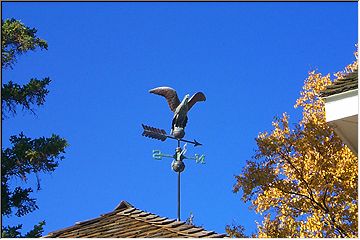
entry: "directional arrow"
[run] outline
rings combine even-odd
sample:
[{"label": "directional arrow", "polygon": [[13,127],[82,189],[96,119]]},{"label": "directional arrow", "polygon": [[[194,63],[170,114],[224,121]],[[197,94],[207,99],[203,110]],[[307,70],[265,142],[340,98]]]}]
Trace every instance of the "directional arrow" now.
[{"label": "directional arrow", "polygon": [[143,136],[159,140],[164,141],[168,138],[174,139],[180,141],[190,143],[195,145],[193,146],[201,146],[202,144],[198,142],[194,139],[194,141],[191,141],[183,139],[179,139],[171,135],[168,135],[165,130],[156,128],[142,124],[143,130],[144,130],[142,134]]}]

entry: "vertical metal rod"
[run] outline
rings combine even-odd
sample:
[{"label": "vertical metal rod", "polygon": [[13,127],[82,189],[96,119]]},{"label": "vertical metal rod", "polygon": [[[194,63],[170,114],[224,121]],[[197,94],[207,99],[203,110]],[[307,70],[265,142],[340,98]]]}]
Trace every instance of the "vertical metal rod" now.
[{"label": "vertical metal rod", "polygon": [[180,221],[180,172],[178,172],[178,221]]},{"label": "vertical metal rod", "polygon": [[[180,173],[182,172],[178,172],[178,215],[177,213],[178,217],[178,221],[180,221]],[[180,148],[180,141],[178,138],[178,148]]]}]

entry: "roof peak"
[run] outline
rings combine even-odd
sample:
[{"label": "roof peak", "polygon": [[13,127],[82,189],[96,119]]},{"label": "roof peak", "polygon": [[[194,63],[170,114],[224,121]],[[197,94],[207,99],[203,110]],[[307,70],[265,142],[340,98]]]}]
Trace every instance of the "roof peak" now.
[{"label": "roof peak", "polygon": [[123,200],[115,207],[114,211],[124,209],[130,208],[134,208],[134,206],[127,202],[128,201]]}]

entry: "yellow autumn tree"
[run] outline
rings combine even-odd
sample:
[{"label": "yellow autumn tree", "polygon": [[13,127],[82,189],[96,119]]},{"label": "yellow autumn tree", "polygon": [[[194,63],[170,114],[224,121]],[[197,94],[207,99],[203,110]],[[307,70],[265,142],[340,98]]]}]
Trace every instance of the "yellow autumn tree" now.
[{"label": "yellow autumn tree", "polygon": [[[295,106],[303,108],[303,116],[301,121],[291,129],[289,125],[289,117],[285,112],[282,117],[274,120],[272,133],[265,132],[260,133],[256,139],[258,148],[253,159],[248,161],[241,174],[237,176],[233,191],[242,191],[242,200],[246,202],[250,201],[253,209],[263,216],[263,221],[258,224],[257,237],[325,237],[329,238],[340,237],[358,237],[358,159],[336,134],[332,128],[326,123],[324,101],[318,96],[331,83],[330,74],[323,76],[320,72],[312,71],[308,76]],[[342,78],[348,73],[357,70],[357,52],[355,52],[356,61],[346,67],[344,71],[335,74],[337,79]]]}]

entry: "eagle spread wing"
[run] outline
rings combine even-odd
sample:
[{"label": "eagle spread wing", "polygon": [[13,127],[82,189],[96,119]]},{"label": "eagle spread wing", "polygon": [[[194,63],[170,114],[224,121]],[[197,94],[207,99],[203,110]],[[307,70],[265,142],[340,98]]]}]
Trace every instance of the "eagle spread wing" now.
[{"label": "eagle spread wing", "polygon": [[149,90],[150,93],[152,93],[163,96],[165,97],[171,110],[171,111],[175,112],[175,111],[177,107],[180,103],[180,101],[175,90],[169,87],[159,87]]},{"label": "eagle spread wing", "polygon": [[205,101],[206,99],[205,95],[201,92],[198,92],[194,94],[190,99],[188,103],[188,110],[190,110],[195,103],[201,101]]}]

